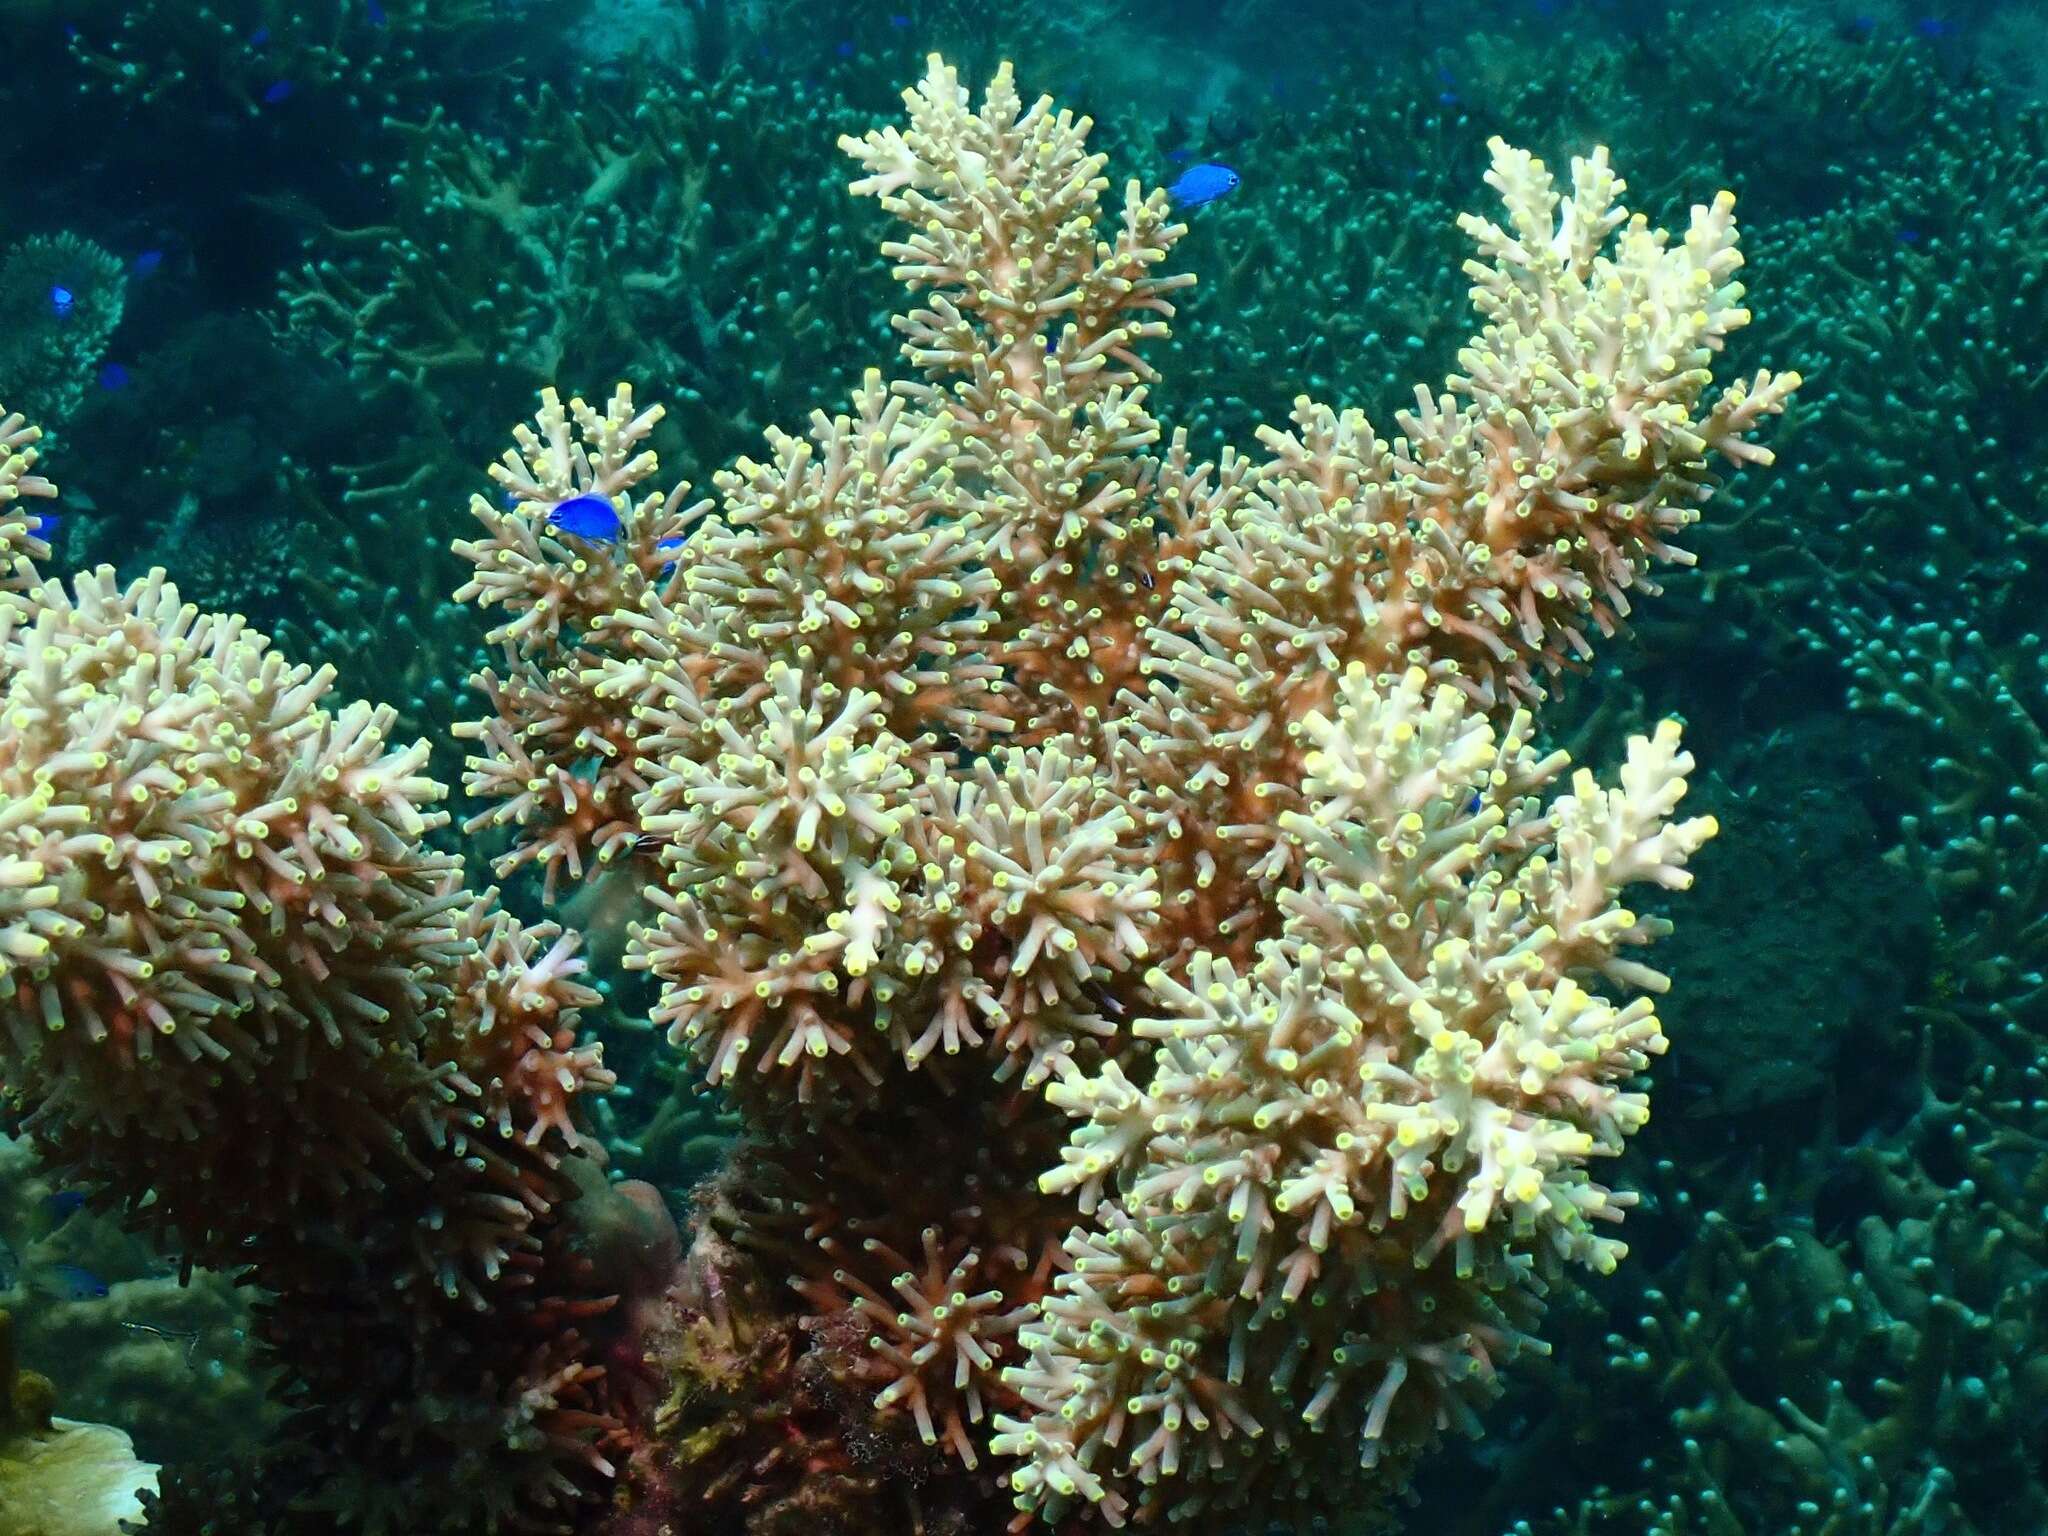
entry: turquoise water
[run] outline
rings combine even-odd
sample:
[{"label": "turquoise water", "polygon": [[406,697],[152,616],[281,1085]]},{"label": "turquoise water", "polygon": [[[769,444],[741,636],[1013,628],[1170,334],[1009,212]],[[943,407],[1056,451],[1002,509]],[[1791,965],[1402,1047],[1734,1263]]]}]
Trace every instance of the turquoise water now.
[{"label": "turquoise water", "polygon": [[[2037,4],[1216,3],[975,7],[948,0],[430,0],[0,5],[0,818],[0,1314],[0,1536],[157,1532],[981,1533],[1131,1529],[1530,1536],[2031,1536],[2048,1528],[2048,994],[2043,402],[2048,400],[2048,14]],[[44,1379],[60,1417],[124,1431],[134,1454],[81,1477],[42,1471]]]}]

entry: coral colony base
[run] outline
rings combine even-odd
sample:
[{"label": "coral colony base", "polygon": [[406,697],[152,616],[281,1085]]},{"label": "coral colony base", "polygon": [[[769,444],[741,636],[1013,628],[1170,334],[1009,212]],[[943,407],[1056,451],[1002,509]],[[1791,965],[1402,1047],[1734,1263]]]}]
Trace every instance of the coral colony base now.
[{"label": "coral colony base", "polygon": [[500,615],[466,782],[502,877],[536,864],[549,891],[626,864],[647,887],[626,962],[660,984],[655,1017],[747,1127],[678,1239],[647,1188],[604,1185],[583,1113],[611,1079],[577,1022],[595,1003],[573,935],[516,921],[436,840],[445,796],[380,707],[331,699],[329,671],[284,659],[238,618],[194,612],[159,573],[50,580],[19,497],[44,495],[31,428],[8,418],[0,541],[13,572],[0,605],[0,1071],[38,1144],[186,1262],[242,1270],[266,1293],[258,1327],[296,1416],[264,1487],[292,1516],[367,1530],[936,1531],[1198,1525],[1388,1507],[1414,1460],[1445,1430],[1472,1431],[1563,1265],[1615,1266],[1624,1199],[1589,1175],[1644,1122],[1663,976],[1636,956],[1669,925],[1628,905],[1629,886],[1681,887],[1712,819],[1673,820],[1692,762],[1672,721],[1633,741],[1613,786],[1535,744],[1530,709],[1628,610],[1711,493],[1711,458],[1769,462],[1748,435],[1799,383],[1767,372],[1710,394],[1714,352],[1746,320],[1729,194],[1696,208],[1678,240],[1624,210],[1603,150],[1575,162],[1564,190],[1542,163],[1496,140],[1490,173],[1506,222],[1466,216],[1479,333],[1391,435],[1308,398],[1249,455],[1204,462],[1148,413],[1145,345],[1166,335],[1180,235],[1167,194],[1130,184],[1117,207],[1081,120],[995,76],[979,108],[936,57],[898,126],[841,141],[902,233],[883,249],[922,301],[896,319],[910,367],[714,476],[712,496],[659,487],[646,438],[661,408],[546,398],[479,498],[464,597]]}]

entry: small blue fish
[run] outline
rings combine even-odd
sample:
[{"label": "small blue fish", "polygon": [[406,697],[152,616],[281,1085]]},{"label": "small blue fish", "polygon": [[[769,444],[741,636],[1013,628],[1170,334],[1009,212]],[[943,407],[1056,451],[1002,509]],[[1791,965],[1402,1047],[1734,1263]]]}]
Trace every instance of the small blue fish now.
[{"label": "small blue fish", "polygon": [[1933,16],[1919,18],[1914,24],[1914,31],[1923,38],[1936,39],[1949,35],[1953,28],[1946,20]]},{"label": "small blue fish", "polygon": [[1477,814],[1481,807],[1482,797],[1479,792],[1475,790],[1465,808],[1465,814],[1470,815]]},{"label": "small blue fish", "polygon": [[[685,541],[685,535],[674,535],[656,542],[656,551],[671,551],[680,548]],[[675,569],[677,561],[671,560],[660,567],[659,576],[666,579]]]},{"label": "small blue fish", "polygon": [[87,1199],[83,1193],[75,1190],[60,1190],[45,1197],[40,1204],[44,1214],[55,1224],[61,1224],[85,1205]]},{"label": "small blue fish", "polygon": [[76,299],[72,290],[60,284],[52,284],[48,295],[52,313],[60,319],[68,318],[75,308]]},{"label": "small blue fish", "polygon": [[52,1264],[36,1272],[30,1281],[33,1289],[56,1300],[80,1301],[104,1298],[109,1294],[108,1284],[91,1270],[72,1264]]},{"label": "small blue fish", "polygon": [[29,529],[32,534],[46,541],[51,540],[61,528],[62,514],[54,512],[29,514]]},{"label": "small blue fish", "polygon": [[150,249],[139,254],[134,260],[132,267],[134,275],[139,278],[146,278],[154,274],[160,267],[164,259],[164,252],[160,249]]},{"label": "small blue fish", "polygon": [[1902,243],[1909,244],[1917,244],[1921,238],[1920,232],[1916,228],[1901,228],[1897,234],[1897,240]]},{"label": "small blue fish", "polygon": [[1169,197],[1183,209],[1193,209],[1214,201],[1235,190],[1240,184],[1241,179],[1237,172],[1219,163],[1205,162],[1188,167],[1167,190]]},{"label": "small blue fish", "polygon": [[261,49],[269,42],[271,34],[270,29],[267,25],[260,26],[249,35],[248,44],[252,49]]},{"label": "small blue fish", "polygon": [[104,390],[117,391],[126,387],[132,379],[129,372],[122,364],[111,362],[106,364],[99,370],[98,379],[99,386]]},{"label": "small blue fish", "polygon": [[382,28],[387,24],[388,18],[385,7],[376,0],[367,0],[366,9],[367,17],[373,27]]},{"label": "small blue fish", "polygon": [[592,542],[609,542],[617,539],[623,529],[616,510],[609,498],[593,494],[583,494],[558,503],[547,514],[547,524],[561,531]]},{"label": "small blue fish", "polygon": [[857,51],[855,42],[846,39],[837,45],[835,51],[839,58],[848,59],[855,57]]},{"label": "small blue fish", "polygon": [[907,30],[911,24],[911,19],[907,14],[893,13],[888,18],[889,25],[895,30]]},{"label": "small blue fish", "polygon": [[294,88],[293,82],[288,79],[280,79],[269,86],[262,94],[261,100],[267,105],[277,105],[285,101],[292,95]]}]

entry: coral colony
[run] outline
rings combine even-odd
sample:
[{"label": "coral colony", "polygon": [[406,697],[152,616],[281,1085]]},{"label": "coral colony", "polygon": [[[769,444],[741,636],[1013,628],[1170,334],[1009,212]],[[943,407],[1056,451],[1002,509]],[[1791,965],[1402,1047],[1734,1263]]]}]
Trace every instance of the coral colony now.
[{"label": "coral colony", "polygon": [[937,58],[896,126],[841,141],[901,233],[883,249],[919,301],[895,321],[909,366],[714,476],[711,496],[663,485],[647,439],[662,407],[546,397],[476,500],[465,598],[499,618],[469,740],[470,832],[510,838],[498,875],[538,867],[550,895],[621,866],[646,884],[626,963],[659,983],[655,1018],[747,1131],[674,1237],[644,1186],[605,1186],[585,1111],[611,1080],[577,1023],[598,1002],[572,934],[515,920],[442,844],[446,794],[384,708],[333,698],[330,670],[282,657],[237,617],[194,612],[161,574],[52,581],[18,497],[44,495],[31,427],[6,419],[0,513],[0,1072],[43,1150],[188,1262],[244,1270],[266,1294],[258,1326],[292,1408],[296,1508],[349,1511],[365,1530],[908,1531],[1203,1529],[1330,1510],[1381,1513],[1444,1431],[1473,1431],[1565,1266],[1615,1267],[1626,1199],[1591,1176],[1648,1117],[1641,1073],[1663,1046],[1644,947],[1669,929],[1630,888],[1680,888],[1713,820],[1676,816],[1692,764],[1671,721],[1632,741],[1612,784],[1537,746],[1530,712],[1675,560],[1721,459],[1769,463],[1748,436],[1799,384],[1793,373],[1713,385],[1713,355],[1747,319],[1729,194],[1695,208],[1677,239],[1618,204],[1623,185],[1596,149],[1560,185],[1540,160],[1492,143],[1503,221],[1465,217],[1479,327],[1450,378],[1379,434],[1362,414],[1305,399],[1249,453],[1203,463],[1149,412],[1146,347],[1168,333],[1181,225],[1164,190],[1111,192],[1087,122],[996,77],[979,106]]}]

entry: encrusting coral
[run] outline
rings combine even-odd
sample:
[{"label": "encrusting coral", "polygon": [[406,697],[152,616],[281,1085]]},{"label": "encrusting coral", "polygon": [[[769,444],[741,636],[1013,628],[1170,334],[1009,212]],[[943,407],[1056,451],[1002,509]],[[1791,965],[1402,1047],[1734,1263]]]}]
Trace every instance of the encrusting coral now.
[{"label": "encrusting coral", "polygon": [[[1377,1506],[1440,1430],[1472,1427],[1500,1362],[1529,1342],[1545,1282],[1566,1261],[1610,1269],[1624,1248],[1598,1230],[1627,1204],[1588,1176],[1648,1114],[1633,1080],[1664,1043],[1647,996],[1664,977],[1627,953],[1668,928],[1622,902],[1630,883],[1678,887],[1712,820],[1672,821],[1691,763],[1671,722],[1632,743],[1617,788],[1580,771],[1546,803],[1566,760],[1533,747],[1528,706],[1627,615],[1713,488],[1709,458],[1768,463],[1748,435],[1799,383],[1763,372],[1708,399],[1714,352],[1746,320],[1729,195],[1697,208],[1678,241],[1623,208],[1603,151],[1574,163],[1567,193],[1541,163],[1496,141],[1491,172],[1507,221],[1466,218],[1481,326],[1451,379],[1379,438],[1362,414],[1305,400],[1252,458],[1200,462],[1150,414],[1144,344],[1167,333],[1179,236],[1167,195],[1132,185],[1114,208],[1083,118],[1019,98],[1005,68],[978,109],[939,60],[908,100],[910,124],[842,142],[867,173],[855,186],[909,226],[883,249],[925,302],[897,319],[916,378],[866,378],[849,405],[714,477],[714,498],[654,489],[653,423],[623,385],[602,410],[552,395],[478,498],[467,598],[504,611],[467,783],[512,842],[499,868],[539,861],[551,880],[638,858],[655,881],[628,960],[663,984],[655,1017],[749,1116],[755,1168],[796,1169],[849,1144],[884,1171],[928,1156],[921,1130],[884,1110],[926,1079],[932,1111],[1068,1141],[1043,1173],[1033,1227],[1067,1232],[1051,1286],[973,1275],[975,1249],[933,1219],[914,1249],[814,1200],[803,1231],[831,1255],[876,1241],[895,1299],[844,1263],[822,1284],[774,1215],[733,1218],[759,1269],[796,1287],[812,1353],[878,1385],[869,1407],[974,1469],[1006,1455],[1018,1509],[1120,1522]],[[687,1509],[690,1468],[672,1464],[650,1501]]]}]

